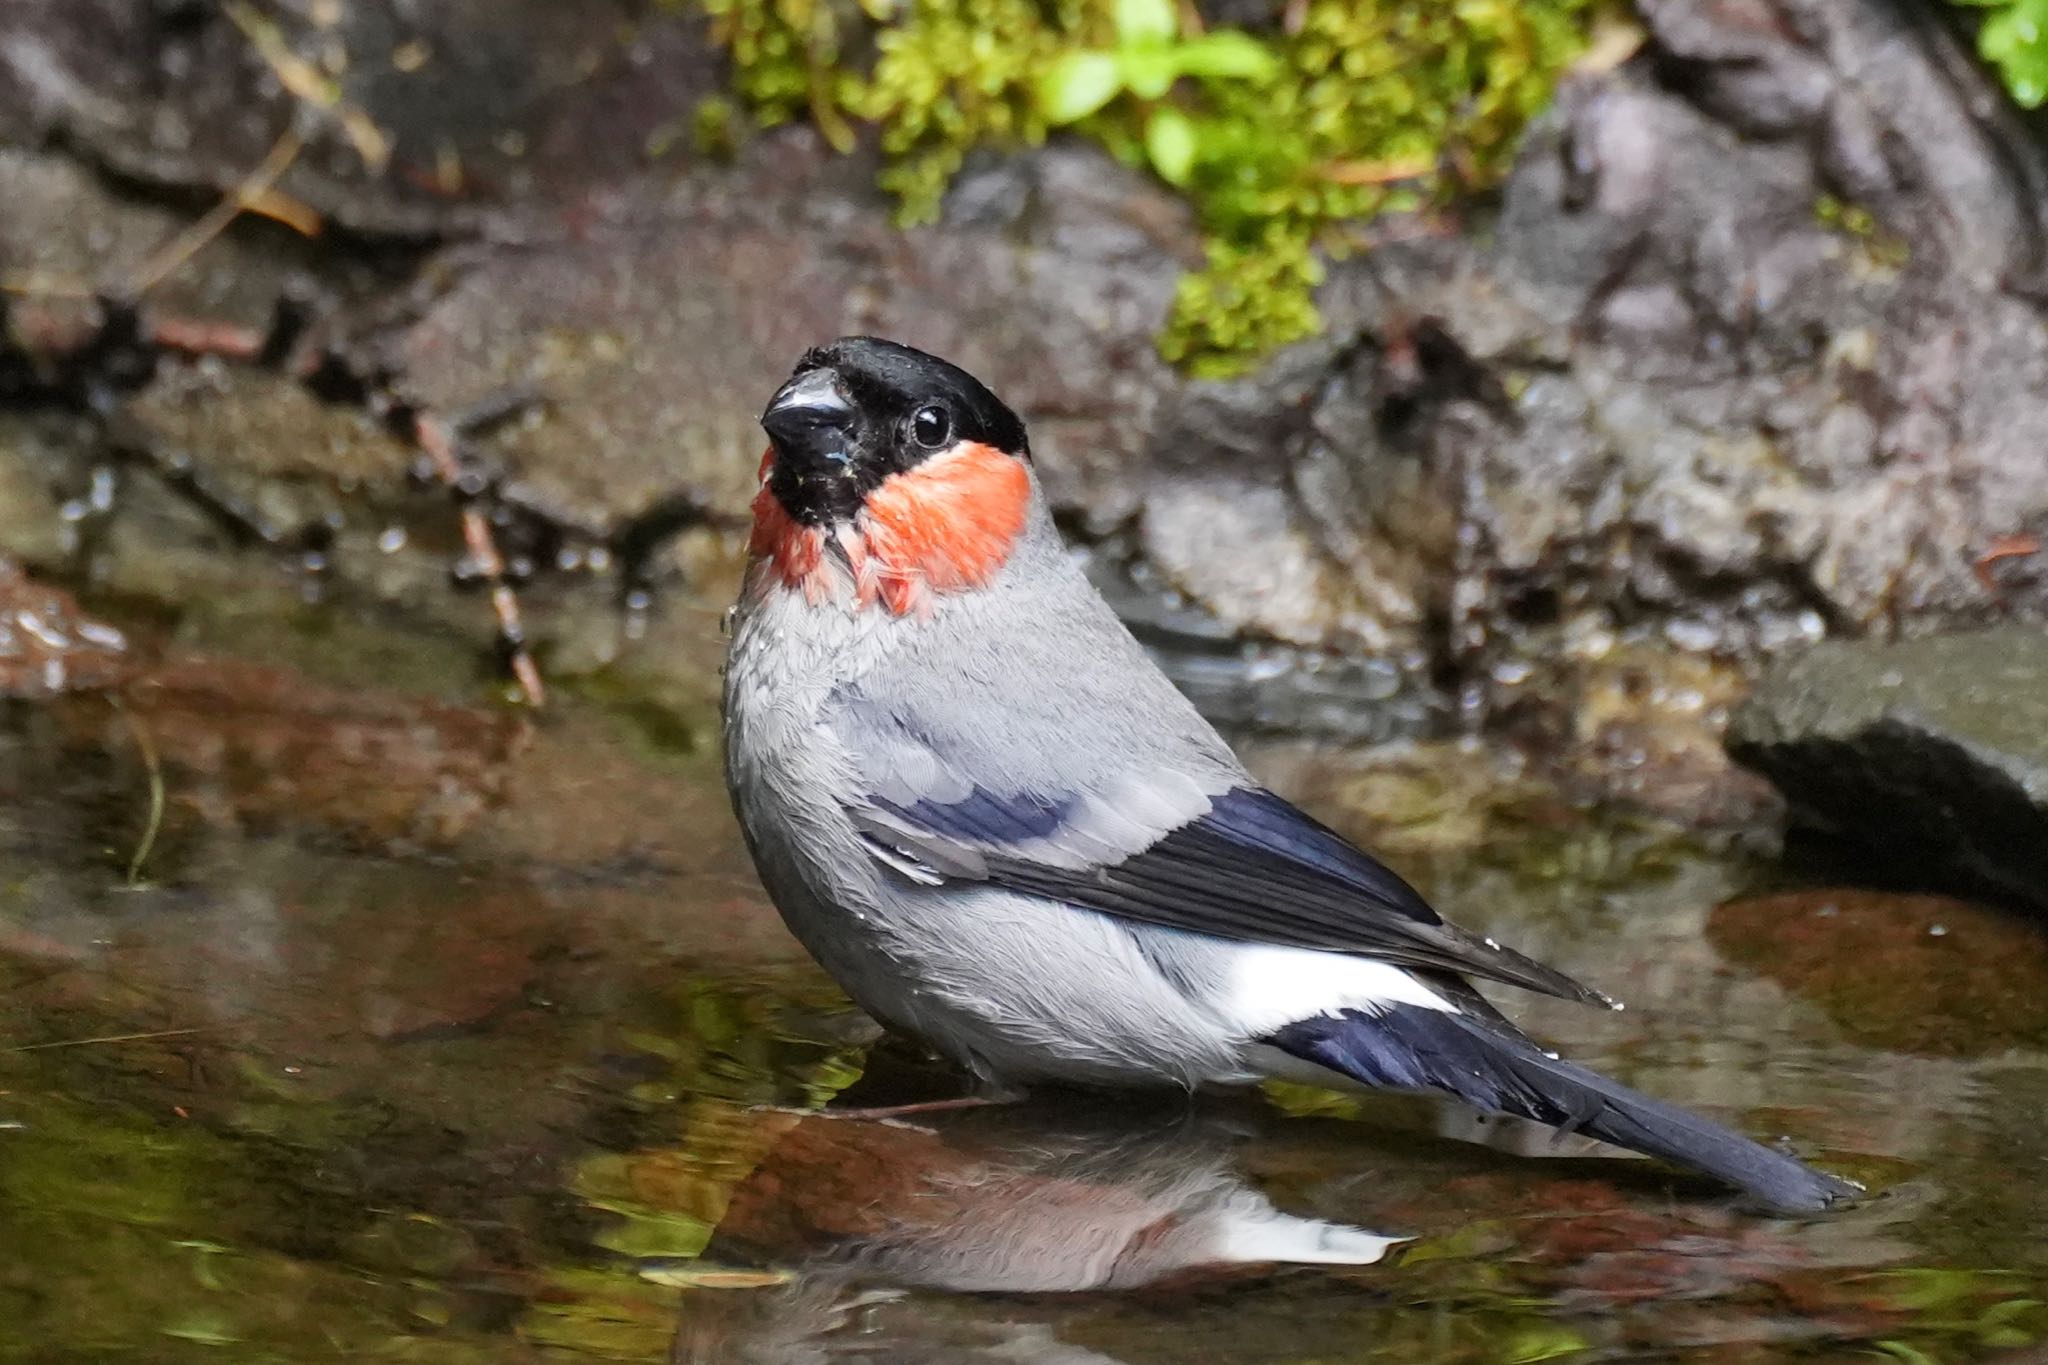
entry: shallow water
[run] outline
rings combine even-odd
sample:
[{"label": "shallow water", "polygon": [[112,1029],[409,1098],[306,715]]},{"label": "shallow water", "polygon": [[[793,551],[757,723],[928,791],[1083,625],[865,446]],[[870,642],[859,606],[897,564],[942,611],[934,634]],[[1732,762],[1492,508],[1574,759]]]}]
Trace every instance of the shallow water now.
[{"label": "shallow water", "polygon": [[[2041,1361],[2048,1307],[2048,945],[2037,928],[1968,905],[1790,886],[1768,862],[1584,812],[1453,747],[1361,756],[1266,747],[1255,766],[1342,828],[1369,832],[1453,914],[1628,999],[1620,1015],[1514,1000],[1519,1018],[1581,1059],[1793,1148],[1873,1188],[1862,1207],[1805,1222],[1756,1217],[1719,1190],[1640,1162],[1566,1150],[1407,1099],[1359,1105],[1303,1090],[1187,1104],[1064,1097],[882,1121],[805,1112],[958,1095],[958,1078],[869,1028],[783,933],[753,881],[720,789],[711,681],[718,639],[710,608],[685,623],[696,673],[678,683],[605,676],[570,686],[538,725],[495,709],[463,646],[334,610],[125,622],[166,657],[124,695],[0,709],[0,1361],[152,1361],[1227,1362],[1642,1360]],[[144,849],[153,763],[163,782],[163,828]]]}]

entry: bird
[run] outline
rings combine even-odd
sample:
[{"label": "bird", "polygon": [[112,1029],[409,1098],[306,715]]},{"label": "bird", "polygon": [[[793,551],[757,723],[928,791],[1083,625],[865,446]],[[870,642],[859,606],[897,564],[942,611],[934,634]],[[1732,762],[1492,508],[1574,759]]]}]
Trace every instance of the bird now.
[{"label": "bird", "polygon": [[[1144,1286],[1204,1269],[1249,1264],[1373,1265],[1405,1238],[1279,1210],[1235,1167],[1234,1150],[1242,1136],[1234,1124],[1200,1120],[1135,1124],[1121,1105],[1078,1103],[1063,1095],[1059,1104],[957,1115],[947,1127],[909,1129],[888,1120],[828,1124],[806,1119],[790,1129],[735,1192],[717,1234],[720,1246],[744,1261],[804,1263],[900,1285],[974,1292],[1047,1293]],[[858,1216],[847,1217],[848,1169],[867,1177],[851,1187]]]},{"label": "bird", "polygon": [[1715,1177],[1778,1211],[1819,1211],[1850,1197],[1856,1187],[1704,1118],[1562,1058],[1532,1040],[1471,983],[1477,980],[1606,1007],[1608,997],[1494,940],[1456,927],[1388,866],[1260,784],[1122,624],[1063,542],[1034,469],[1025,423],[983,383],[951,362],[887,339],[851,335],[806,350],[759,418],[768,438],[724,671],[723,720],[728,794],[764,888],[796,938],[865,1012],[965,1067],[990,1094],[1054,1086],[1238,1088],[1276,1077],[1336,1088],[1441,1092],[1478,1109],[1585,1135]]},{"label": "bird", "polygon": [[[781,1134],[731,1193],[710,1244],[699,1257],[642,1257],[639,1273],[660,1283],[673,1273],[702,1283],[706,1260],[732,1267],[774,1267],[789,1282],[746,1295],[718,1295],[682,1314],[667,1365],[843,1365],[846,1321],[880,1293],[910,1289],[1013,1296],[1163,1289],[1242,1281],[1289,1266],[1361,1267],[1377,1264],[1409,1238],[1283,1211],[1245,1177],[1235,1155],[1246,1135],[1235,1119],[1129,1112],[1123,1095],[1101,1098],[1065,1092],[1040,1104],[957,1113],[933,1127],[827,1113],[794,1122],[777,1113],[768,1131]],[[997,1317],[970,1342],[946,1333],[928,1355],[910,1340],[863,1332],[858,1359],[947,1365],[1120,1365],[1119,1360],[1048,1340]]]}]

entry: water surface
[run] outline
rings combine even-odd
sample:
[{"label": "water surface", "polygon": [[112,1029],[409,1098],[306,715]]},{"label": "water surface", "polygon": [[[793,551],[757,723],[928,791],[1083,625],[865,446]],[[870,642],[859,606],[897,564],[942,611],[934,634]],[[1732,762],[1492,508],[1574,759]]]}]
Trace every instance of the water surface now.
[{"label": "water surface", "polygon": [[[872,1031],[784,934],[752,879],[719,784],[712,680],[719,642],[708,607],[684,627],[702,642],[685,680],[599,676],[569,687],[538,724],[497,707],[461,645],[334,611],[128,622],[164,659],[127,693],[0,709],[0,1360],[30,1362],[1037,1362],[1049,1365],[1589,1360],[2038,1361],[2048,1320],[2048,948],[2035,928],[1974,906],[1796,886],[1754,854],[1587,812],[1453,747],[1374,755],[1259,749],[1255,764],[1338,826],[1371,833],[1451,914],[1627,998],[1624,1014],[1508,1000],[1528,1025],[1580,1058],[1867,1182],[1875,1197],[1842,1215],[1798,1221],[1759,1217],[1713,1186],[1404,1099],[1361,1105],[1304,1090],[1201,1102],[1065,1097],[883,1121],[810,1112],[958,1095],[957,1076]],[[162,781],[163,825],[144,850],[153,768]]]}]

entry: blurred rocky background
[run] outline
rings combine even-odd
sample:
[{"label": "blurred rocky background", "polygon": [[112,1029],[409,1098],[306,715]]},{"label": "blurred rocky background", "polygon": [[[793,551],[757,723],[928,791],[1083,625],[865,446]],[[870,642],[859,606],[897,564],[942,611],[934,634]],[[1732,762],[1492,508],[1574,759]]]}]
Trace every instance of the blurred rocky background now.
[{"label": "blurred rocky background", "polygon": [[[1181,0],[9,0],[0,11],[0,1243],[44,1249],[0,1266],[0,1359],[568,1359],[1182,1361],[1223,1341],[1244,1361],[1601,1358],[2035,1360],[2048,1333],[2040,1104],[2048,1011],[2048,533],[2048,0]],[[727,819],[718,763],[719,618],[736,590],[766,397],[807,344],[853,330],[884,333],[960,360],[1020,407],[1061,521],[1107,594],[1269,784],[1381,853],[1459,919],[1630,997],[1620,1016],[1518,1001],[1518,1018],[1586,1060],[1817,1157],[1886,1195],[1829,1224],[1769,1226],[1605,1162],[1525,1161],[1443,1141],[1445,1115],[1285,1094],[1174,1139],[973,1114],[926,1129],[797,1116],[852,1083],[923,1099],[958,1082],[885,1053],[779,927]],[[1138,1257],[1149,1297],[940,1298],[927,1264],[975,1261],[934,1231],[971,1187],[1160,1249],[1237,1198],[1240,1175],[1281,1208],[1420,1241],[1384,1265],[1304,1278],[1202,1258]]]},{"label": "blurred rocky background", "polygon": [[[507,667],[530,695],[552,678],[701,712],[715,691],[703,616],[732,593],[754,473],[759,400],[807,343],[849,331],[878,331],[951,356],[992,381],[1029,419],[1043,480],[1104,588],[1208,711],[1234,731],[1331,744],[1486,737],[1484,758],[1434,748],[1416,819],[1495,783],[1503,753],[1570,803],[1610,802],[1699,828],[1776,829],[1780,798],[1723,752],[1731,709],[1735,758],[1774,783],[1796,825],[1957,886],[2041,904],[2048,833],[2048,553],[2048,232],[2025,2],[1977,13],[1899,0],[1556,1],[1449,15],[1394,4],[994,5],[973,17],[935,0],[888,10],[750,0],[411,5],[391,0],[17,0],[0,19],[0,299],[0,677],[17,697],[120,681],[191,614],[274,619],[306,602],[398,615],[468,642],[479,678]],[[80,614],[68,591],[113,609],[133,635]]]},{"label": "blurred rocky background", "polygon": [[[2012,623],[2019,644],[2048,616],[2039,538],[2048,522],[2048,343],[2041,145],[1950,9],[1895,0],[1535,5],[1434,22],[1328,4],[994,8],[984,21],[1016,52],[947,57],[949,7],[916,3],[879,22],[850,7],[614,0],[421,6],[374,0],[17,0],[0,19],[0,250],[8,326],[0,366],[0,552],[54,578],[178,602],[254,576],[434,615],[488,650],[495,625],[477,585],[517,588],[540,671],[665,674],[664,604],[729,591],[752,476],[757,404],[803,345],[845,331],[879,331],[952,356],[992,381],[1030,420],[1044,480],[1105,585],[1213,714],[1240,728],[1382,740],[1487,728],[1525,741],[1589,790],[1704,823],[1751,819],[1762,797],[1719,754],[1725,710],[1770,663],[1824,639],[1875,642]],[[1244,147],[1248,102],[1314,115],[1321,138]],[[1436,80],[1370,65],[1419,55],[1465,73]],[[1981,34],[2023,99],[2026,52]]]}]

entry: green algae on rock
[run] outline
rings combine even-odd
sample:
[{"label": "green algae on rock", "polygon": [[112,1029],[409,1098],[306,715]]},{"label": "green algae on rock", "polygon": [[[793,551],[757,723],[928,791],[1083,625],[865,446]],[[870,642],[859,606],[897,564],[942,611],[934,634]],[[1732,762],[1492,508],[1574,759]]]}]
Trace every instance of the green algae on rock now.
[{"label": "green algae on rock", "polygon": [[1948,898],[1838,888],[1737,899],[1714,909],[1706,933],[1718,951],[1819,1005],[1845,1032],[1868,1044],[1924,1055],[1972,1057],[2009,1047],[2048,1047],[2048,940],[2023,921],[1984,907]]}]

